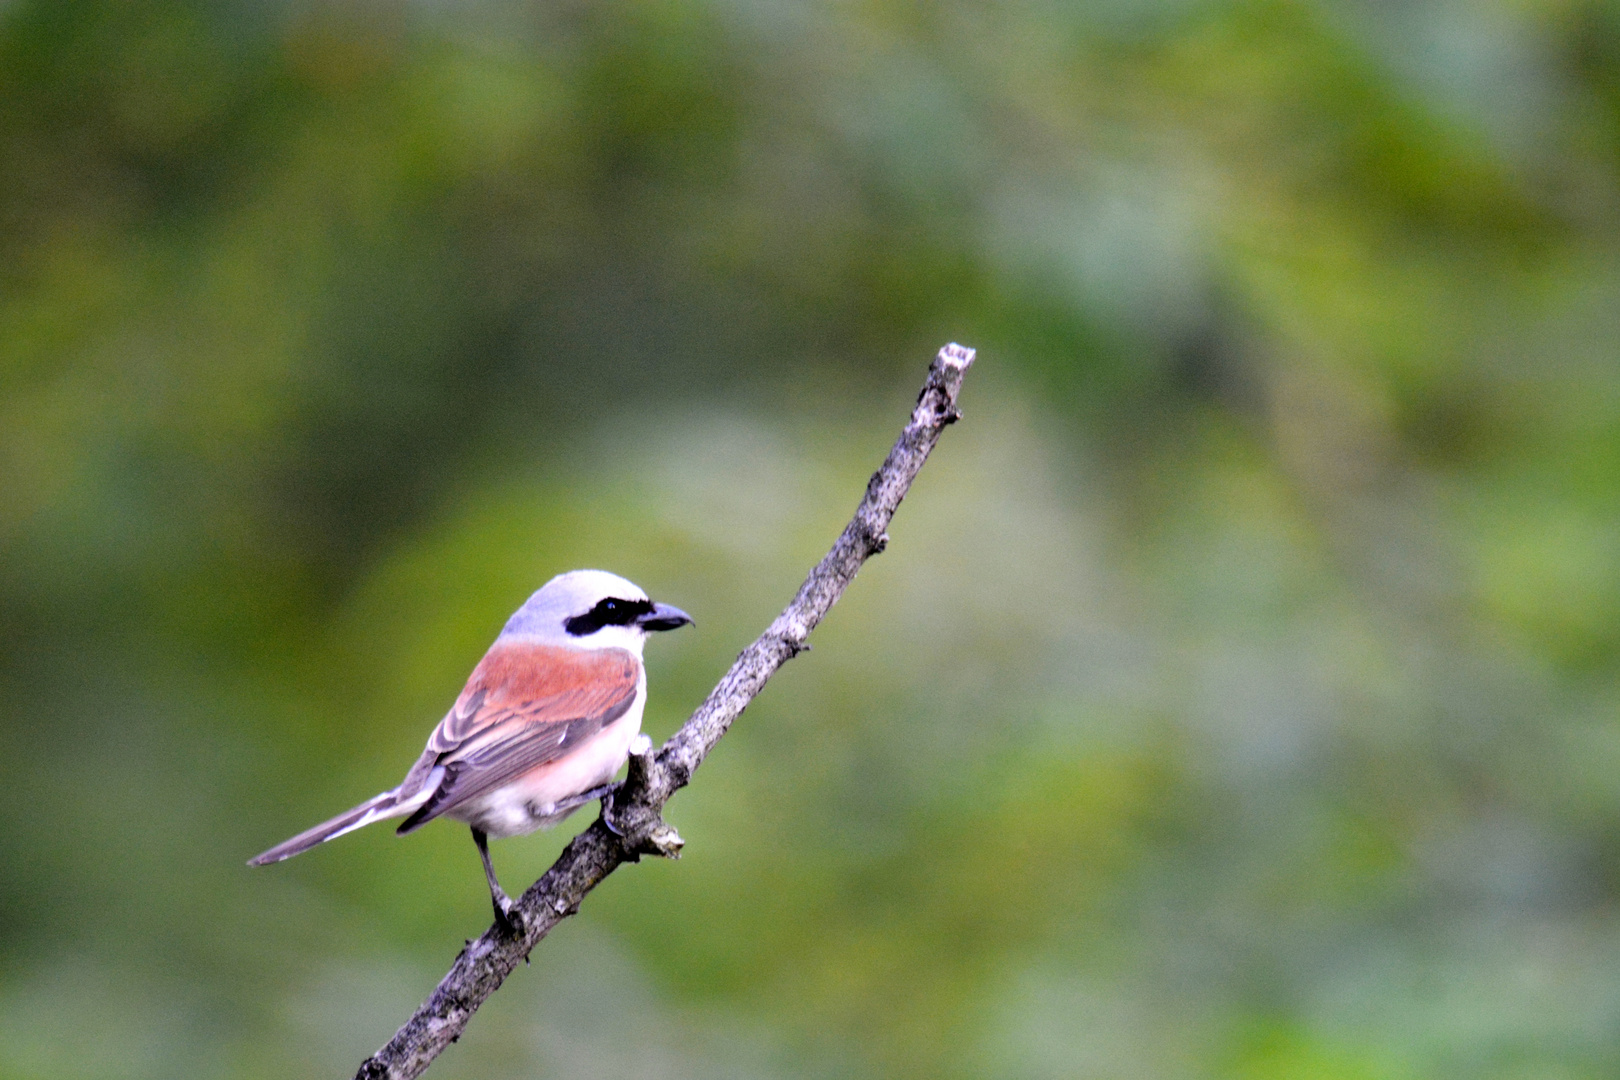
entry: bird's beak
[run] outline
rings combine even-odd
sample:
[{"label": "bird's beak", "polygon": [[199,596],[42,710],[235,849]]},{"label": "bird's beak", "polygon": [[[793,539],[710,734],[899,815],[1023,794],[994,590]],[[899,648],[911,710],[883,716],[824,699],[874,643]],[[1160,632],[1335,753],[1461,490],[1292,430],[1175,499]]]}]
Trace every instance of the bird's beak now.
[{"label": "bird's beak", "polygon": [[683,611],[671,605],[660,603],[654,603],[652,611],[636,620],[638,626],[649,632],[673,630],[686,625],[693,625],[694,621]]}]

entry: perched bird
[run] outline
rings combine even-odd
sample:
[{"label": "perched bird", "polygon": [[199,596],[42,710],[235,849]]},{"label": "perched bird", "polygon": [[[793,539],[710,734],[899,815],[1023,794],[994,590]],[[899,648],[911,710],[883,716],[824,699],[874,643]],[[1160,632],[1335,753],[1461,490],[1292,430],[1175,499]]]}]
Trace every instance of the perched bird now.
[{"label": "perched bird", "polygon": [[647,688],[641,656],[647,635],[693,623],[681,609],[650,601],[643,590],[621,577],[599,570],[579,570],[557,576],[537,591],[514,614],[471,675],[453,707],[431,734],[426,749],[401,784],[256,856],[249,865],[275,863],[378,820],[405,817],[396,832],[403,835],[442,815],[469,824],[483,863],[497,919],[509,926],[512,902],[500,888],[488,853],[487,838],[516,836],[556,824],[580,806],[613,790],[611,782],[639,736]]}]

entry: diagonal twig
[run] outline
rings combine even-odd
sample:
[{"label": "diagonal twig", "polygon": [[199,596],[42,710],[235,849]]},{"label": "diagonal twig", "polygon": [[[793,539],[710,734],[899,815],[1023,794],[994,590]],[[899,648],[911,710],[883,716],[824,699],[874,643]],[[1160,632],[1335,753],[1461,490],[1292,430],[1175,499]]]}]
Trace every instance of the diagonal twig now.
[{"label": "diagonal twig", "polygon": [[473,1014],[557,923],[576,912],[587,894],[623,862],[637,862],[643,853],[677,858],[683,841],[661,817],[662,806],[682,787],[775,671],[805,648],[808,635],[834,605],[867,558],[885,549],[889,522],[945,427],[960,418],[956,403],[962,380],[975,355],[973,350],[953,343],[941,349],[931,366],[911,418],[880,468],[874,473],[851,521],[787,606],[758,639],[745,649],[708,697],[656,754],[631,756],[627,779],[604,804],[603,816],[571,841],[550,869],[519,898],[511,915],[517,932],[505,932],[498,924],[467,945],[433,993],[389,1042],[361,1065],[355,1080],[406,1080],[419,1076],[443,1050],[459,1038]]}]

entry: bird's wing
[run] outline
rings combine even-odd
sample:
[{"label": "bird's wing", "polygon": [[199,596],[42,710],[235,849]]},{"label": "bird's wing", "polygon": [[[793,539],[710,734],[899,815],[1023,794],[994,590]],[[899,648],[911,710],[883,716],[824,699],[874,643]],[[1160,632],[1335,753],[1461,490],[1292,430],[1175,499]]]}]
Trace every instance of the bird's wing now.
[{"label": "bird's wing", "polygon": [[433,733],[420,764],[444,768],[435,791],[397,830],[405,833],[473,798],[500,787],[533,768],[560,759],[622,715],[633,705],[640,680],[640,661],[624,649],[587,650],[532,644],[496,645],[475,670],[453,708]]}]

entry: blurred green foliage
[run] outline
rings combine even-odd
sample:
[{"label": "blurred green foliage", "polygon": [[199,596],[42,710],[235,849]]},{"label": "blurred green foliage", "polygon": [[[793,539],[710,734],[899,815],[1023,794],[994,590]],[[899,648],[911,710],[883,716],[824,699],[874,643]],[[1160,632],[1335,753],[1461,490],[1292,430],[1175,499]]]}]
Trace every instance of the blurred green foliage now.
[{"label": "blurred green foliage", "polygon": [[[689,855],[616,874],[495,998],[433,1076],[1504,1078],[1614,1076],[1620,1053],[1620,11],[1611,0],[1226,0],[796,5],[745,0],[212,4],[15,0],[0,6],[0,1062],[4,1079],[341,1076],[391,1034],[489,914],[472,844],[450,824],[401,840],[371,829],[266,871],[242,865],[257,850],[396,781],[509,611],[556,571],[605,566],[695,613],[701,629],[652,643],[649,730],[666,736],[789,595],[845,519],[938,344],[957,338],[981,349],[965,411],[897,519],[893,541],[670,809]],[[574,828],[495,847],[509,889],[536,877]]]}]

